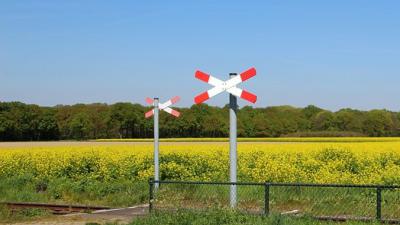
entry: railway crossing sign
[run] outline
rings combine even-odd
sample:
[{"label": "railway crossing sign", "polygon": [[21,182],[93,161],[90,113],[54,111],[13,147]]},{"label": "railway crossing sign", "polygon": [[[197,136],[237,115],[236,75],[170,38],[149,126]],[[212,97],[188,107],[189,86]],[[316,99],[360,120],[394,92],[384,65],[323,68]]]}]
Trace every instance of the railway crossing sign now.
[{"label": "railway crossing sign", "polygon": [[257,100],[257,96],[245,90],[243,90],[235,86],[255,76],[256,74],[256,68],[251,68],[244,72],[243,72],[238,76],[232,76],[228,81],[223,81],[201,71],[196,71],[195,77],[200,80],[210,84],[215,87],[195,97],[195,103],[198,104],[202,103],[207,100],[225,91],[235,96],[239,97],[252,103],[255,103]]},{"label": "railway crossing sign", "polygon": [[[196,104],[200,104],[217,95],[225,91],[230,94],[229,100],[230,106],[229,113],[230,111],[230,158],[230,182],[235,184],[237,181],[237,107],[237,96],[254,104],[257,100],[257,96],[245,90],[235,87],[239,84],[255,76],[256,74],[256,68],[251,68],[241,73],[238,77],[236,73],[230,73],[229,75],[230,79],[223,81],[201,71],[196,71],[195,76],[198,79],[207,83],[208,83],[214,87],[207,91],[200,94],[201,95],[196,96],[194,100]],[[235,208],[237,204],[237,186],[233,184],[230,187],[230,207]]]},{"label": "railway crossing sign", "polygon": [[[172,105],[176,103],[181,99],[179,98],[181,97],[177,96],[173,98],[164,103],[160,104],[157,100],[159,110],[162,110],[176,117],[179,117],[181,113],[169,107]],[[151,99],[152,98],[147,97],[146,100],[147,103],[156,107],[155,104],[156,99],[158,100],[158,98]],[[154,115],[155,109],[152,109],[145,114],[145,117],[148,118]]]},{"label": "railway crossing sign", "polygon": [[[147,103],[154,106],[154,108],[146,113],[145,114],[145,118],[150,118],[148,117],[154,116],[154,169],[154,179],[155,181],[159,181],[159,111],[162,110],[176,117],[180,117],[180,112],[177,111],[169,107],[172,105],[176,103],[180,100],[180,96],[177,96],[173,98],[164,103],[159,104],[159,98],[156,98],[152,99],[147,97],[146,100]],[[158,188],[158,183],[156,183],[154,188]]]}]

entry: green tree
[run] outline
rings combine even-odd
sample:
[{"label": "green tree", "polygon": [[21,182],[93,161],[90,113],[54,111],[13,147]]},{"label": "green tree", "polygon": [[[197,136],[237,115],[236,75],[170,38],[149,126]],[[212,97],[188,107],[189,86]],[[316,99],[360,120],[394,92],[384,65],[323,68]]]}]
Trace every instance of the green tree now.
[{"label": "green tree", "polygon": [[303,109],[302,108],[302,112],[308,120],[309,119],[310,119],[314,117],[319,113],[324,110],[313,105],[310,105],[308,106]]},{"label": "green tree", "polygon": [[132,138],[137,137],[135,130],[140,127],[140,120],[144,120],[144,111],[142,106],[138,105],[134,105],[130,103],[117,103],[111,106],[110,119],[109,123],[117,128],[118,132],[120,138]]},{"label": "green tree", "polygon": [[38,140],[55,140],[59,139],[59,129],[58,124],[55,118],[55,114],[52,111],[48,110],[49,111],[44,112],[42,116],[39,118],[38,129],[39,136]]},{"label": "green tree", "polygon": [[[144,113],[152,108],[137,104],[125,103],[117,103],[110,105],[97,103],[93,104],[58,105],[54,107],[42,107],[35,105],[30,105],[19,102],[0,102],[0,141],[39,140],[75,139],[100,138],[141,138],[153,136],[153,119],[144,119]],[[288,106],[278,106],[262,108],[254,108],[247,106],[238,110],[238,136],[243,137],[265,137],[317,135],[347,135],[361,133],[373,136],[400,136],[400,113],[383,110],[373,110],[369,112],[350,109],[343,109],[333,113],[311,105],[304,108],[299,108]],[[178,109],[182,114],[180,118],[175,118],[163,112],[160,113],[160,133],[162,137],[227,137],[229,130],[229,106],[219,107],[211,106],[204,104]]]},{"label": "green tree", "polygon": [[374,136],[379,137],[389,135],[393,127],[393,123],[390,112],[383,110],[372,110],[367,113],[365,119],[363,123],[363,131],[370,136]]},{"label": "green tree", "polygon": [[335,113],[336,127],[341,131],[345,131],[362,132],[362,125],[363,127],[362,120],[362,114],[357,111],[349,109],[344,109]]},{"label": "green tree", "polygon": [[335,118],[333,113],[328,111],[322,111],[315,115],[315,116],[313,119],[312,124],[313,130],[318,131],[323,131],[334,130],[336,129],[335,124]]},{"label": "green tree", "polygon": [[93,125],[88,115],[88,114],[82,112],[73,116],[69,123],[70,135],[70,137],[75,138],[73,139],[81,140],[90,138],[90,133],[93,128]]}]

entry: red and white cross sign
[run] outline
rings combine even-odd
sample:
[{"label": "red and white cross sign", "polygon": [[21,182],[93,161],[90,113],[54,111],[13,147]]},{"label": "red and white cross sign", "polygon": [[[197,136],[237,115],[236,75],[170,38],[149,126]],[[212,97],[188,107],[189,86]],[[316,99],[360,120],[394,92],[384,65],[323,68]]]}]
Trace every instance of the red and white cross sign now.
[{"label": "red and white cross sign", "polygon": [[256,74],[256,68],[251,68],[243,72],[238,76],[236,76],[226,81],[220,80],[210,75],[200,71],[196,71],[195,76],[196,78],[209,84],[215,87],[195,97],[195,103],[198,104],[202,103],[211,98],[225,91],[231,94],[253,103],[257,102],[257,96],[245,90],[241,89],[235,86],[255,76]]},{"label": "red and white cross sign", "polygon": [[[169,107],[172,105],[176,103],[181,99],[179,98],[181,97],[177,96],[173,98],[164,103],[162,103],[158,104],[159,109],[164,111],[176,117],[179,117],[181,113]],[[145,113],[145,117],[148,118],[154,115],[154,109],[153,109]],[[151,105],[154,105],[154,100],[150,98],[147,97],[146,100],[147,103]]]}]

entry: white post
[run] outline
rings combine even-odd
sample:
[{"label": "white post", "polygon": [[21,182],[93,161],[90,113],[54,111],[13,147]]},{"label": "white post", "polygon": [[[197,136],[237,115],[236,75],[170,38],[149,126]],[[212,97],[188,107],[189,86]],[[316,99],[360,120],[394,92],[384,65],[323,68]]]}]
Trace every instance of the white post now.
[{"label": "white post", "polygon": [[[237,97],[231,94],[230,94],[229,98],[230,108],[229,110],[230,114],[230,182],[235,183],[237,182],[237,114],[236,116],[237,110]],[[232,208],[236,208],[237,202],[237,186],[235,185],[231,185],[230,188],[230,205]],[[238,75],[235,73],[230,73],[230,79]]]},{"label": "white post", "polygon": [[[159,100],[158,98],[154,98],[154,179],[155,181],[159,181]],[[159,185],[159,183],[155,183],[155,189],[158,189]]]}]

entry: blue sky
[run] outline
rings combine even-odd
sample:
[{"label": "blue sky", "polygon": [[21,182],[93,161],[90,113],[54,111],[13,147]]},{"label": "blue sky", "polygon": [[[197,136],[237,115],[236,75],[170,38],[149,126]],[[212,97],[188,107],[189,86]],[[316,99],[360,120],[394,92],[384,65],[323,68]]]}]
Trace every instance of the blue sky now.
[{"label": "blue sky", "polygon": [[[45,105],[103,102],[108,103],[127,101],[145,104],[144,97],[159,96],[163,100],[178,94],[183,98],[177,106],[190,106],[195,95],[210,87],[195,79],[194,72],[199,69],[223,79],[227,78],[229,72],[240,72],[252,66],[257,67],[258,75],[241,86],[259,96],[256,107],[276,105],[290,105],[302,107],[311,104],[333,110],[346,107],[362,109],[383,108],[400,111],[400,12],[400,1],[339,1],[152,1],[44,1],[25,1],[3,0],[0,4],[0,101],[17,101]],[[225,105],[229,96],[222,94],[209,101],[211,105]],[[246,101],[238,101],[241,106],[246,105]]]}]

